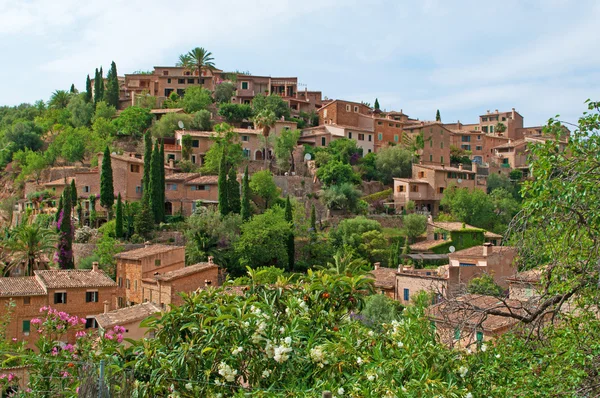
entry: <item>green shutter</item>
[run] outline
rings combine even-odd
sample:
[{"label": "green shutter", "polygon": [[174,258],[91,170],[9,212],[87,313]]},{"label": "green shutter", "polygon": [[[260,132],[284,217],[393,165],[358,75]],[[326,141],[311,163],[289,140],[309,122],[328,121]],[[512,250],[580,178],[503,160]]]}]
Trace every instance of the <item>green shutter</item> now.
[{"label": "green shutter", "polygon": [[481,344],[483,340],[483,332],[479,331],[476,333],[476,337],[478,344]]},{"label": "green shutter", "polygon": [[461,333],[460,328],[456,327],[458,328],[455,328],[454,333],[454,339],[456,340],[460,340]]},{"label": "green shutter", "polygon": [[24,320],[23,323],[23,333],[29,333],[30,331],[30,320]]}]

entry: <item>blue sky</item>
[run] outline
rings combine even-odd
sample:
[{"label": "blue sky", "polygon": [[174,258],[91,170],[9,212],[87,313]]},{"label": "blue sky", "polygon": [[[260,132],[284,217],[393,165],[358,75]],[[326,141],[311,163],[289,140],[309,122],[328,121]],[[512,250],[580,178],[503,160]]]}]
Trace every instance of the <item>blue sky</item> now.
[{"label": "blue sky", "polygon": [[226,70],[247,70],[255,74],[278,76],[296,76],[310,90],[321,90],[325,97],[372,102],[378,97],[382,108],[400,110],[420,120],[431,120],[439,107],[444,122],[473,122],[488,109],[510,110],[513,106],[524,116],[526,125],[544,124],[549,117],[560,114],[563,119],[574,123],[585,109],[583,102],[588,98],[600,100],[600,2],[592,0],[488,1],[397,1],[313,0],[198,1],[112,0],[83,2],[79,0],[0,0],[0,52],[3,61],[0,70],[0,104],[15,104],[49,98],[54,89],[68,89],[73,82],[79,90],[84,89],[86,75],[102,64],[106,72],[113,59],[120,75],[153,66],[174,64],[179,54],[199,45],[213,52],[217,67]]}]

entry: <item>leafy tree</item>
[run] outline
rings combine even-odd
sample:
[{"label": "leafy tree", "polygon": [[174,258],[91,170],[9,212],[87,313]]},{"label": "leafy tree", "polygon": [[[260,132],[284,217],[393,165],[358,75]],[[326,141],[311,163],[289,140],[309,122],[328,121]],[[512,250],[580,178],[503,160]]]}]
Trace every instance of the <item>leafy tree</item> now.
[{"label": "leafy tree", "polygon": [[380,105],[378,100],[377,97],[374,103],[374,109],[376,110],[380,110]]},{"label": "leafy tree", "polygon": [[100,70],[96,69],[95,73],[94,86],[94,104],[96,104],[104,99],[104,86],[105,88],[102,68],[101,66]]},{"label": "leafy tree", "polygon": [[371,264],[377,262],[381,262],[386,261],[389,256],[389,242],[381,231],[371,230],[366,232],[361,235],[361,242],[358,248],[358,252],[361,257],[365,259]]},{"label": "leafy tree", "polygon": [[242,182],[242,192],[241,209],[240,213],[243,221],[246,222],[251,217],[250,202],[250,189],[248,171],[248,166],[246,166]]},{"label": "leafy tree", "polygon": [[124,236],[123,215],[123,206],[120,192],[117,197],[116,212],[116,220],[115,233],[116,237],[120,239]]},{"label": "leafy tree", "polygon": [[168,109],[172,109],[181,108],[182,106],[181,101],[181,97],[177,94],[178,93],[174,91],[169,94],[169,95],[167,99],[163,102],[163,108]]},{"label": "leafy tree", "polygon": [[152,129],[151,127],[152,135],[156,138],[173,137],[176,130],[180,130],[179,125],[178,127],[179,122],[183,122],[184,126],[184,129],[190,129],[192,124],[192,115],[173,113],[166,114],[153,124]]},{"label": "leafy tree", "polygon": [[71,114],[71,122],[74,127],[80,127],[89,126],[92,119],[94,113],[94,109],[92,104],[86,102],[82,95],[72,95],[69,103],[67,107]]},{"label": "leafy tree", "polygon": [[513,169],[509,174],[510,181],[511,180],[516,181],[520,181],[523,177],[523,173],[522,171],[518,169]]},{"label": "leafy tree", "polygon": [[192,149],[192,142],[193,140],[191,135],[187,134],[186,134],[184,135],[183,135],[181,140],[182,150],[182,158],[187,161],[190,157]]},{"label": "leafy tree", "polygon": [[113,122],[108,119],[104,118],[95,118],[95,119],[92,125],[92,130],[96,136],[102,139],[106,139],[111,138],[117,135],[117,128]]},{"label": "leafy tree", "polygon": [[413,154],[408,150],[400,146],[390,146],[382,149],[378,152],[375,163],[377,172],[381,175],[381,181],[385,184],[390,184],[393,182],[393,178],[410,178],[412,174],[412,166]]},{"label": "leafy tree", "polygon": [[245,119],[250,119],[253,115],[253,111],[251,106],[246,104],[222,103],[219,107],[219,115],[225,118],[228,123],[237,123],[241,122]]},{"label": "leafy tree", "polygon": [[441,117],[439,109],[438,109],[436,113],[436,118],[435,120],[439,122],[441,122]]},{"label": "leafy tree", "polygon": [[216,85],[215,90],[213,94],[215,102],[221,104],[227,104],[230,102],[233,95],[236,89],[232,83],[228,82],[224,82]]},{"label": "leafy tree", "polygon": [[149,186],[149,201],[153,216],[154,222],[157,224],[161,222],[161,214],[164,207],[164,202],[162,201],[161,186],[161,171],[160,150],[158,142],[156,142],[152,153]]},{"label": "leafy tree", "polygon": [[504,289],[500,286],[496,284],[492,275],[486,273],[481,276],[473,278],[468,284],[467,288],[467,292],[473,294],[477,294],[489,296],[500,297],[504,296]]},{"label": "leafy tree", "polygon": [[142,201],[141,210],[134,216],[134,229],[135,233],[144,238],[147,239],[151,238],[154,226],[154,215],[147,201]]},{"label": "leafy tree", "polygon": [[118,107],[119,103],[119,85],[116,65],[114,61],[112,61],[110,70],[107,75],[106,90],[104,98],[108,104],[116,108]]},{"label": "leafy tree", "polygon": [[365,275],[370,267],[365,259],[358,257],[352,248],[344,247],[336,252],[333,256],[333,262],[329,262],[324,266],[318,266],[317,269],[321,270],[325,273],[338,276],[347,276],[349,277],[359,275]]},{"label": "leafy tree", "polygon": [[90,103],[92,100],[92,87],[91,80],[88,73],[86,80],[86,85],[85,98],[86,102]]},{"label": "leafy tree", "polygon": [[254,114],[257,115],[264,112],[273,112],[277,121],[283,117],[287,119],[290,117],[290,110],[288,104],[279,96],[274,94],[270,95],[257,94],[254,98],[252,102],[252,106]]},{"label": "leafy tree", "polygon": [[178,61],[176,62],[176,66],[181,67],[191,68],[192,59],[192,57],[188,54],[190,53],[187,53],[179,55]]},{"label": "leafy tree", "polygon": [[427,216],[413,213],[403,216],[403,231],[405,235],[410,242],[413,242],[415,238],[421,235],[426,231],[427,225]]},{"label": "leafy tree", "polygon": [[279,167],[286,170],[289,166],[289,171],[295,171],[294,155],[293,155],[300,137],[300,130],[283,130],[279,136],[275,140],[275,154]]},{"label": "leafy tree", "polygon": [[490,230],[493,229],[494,221],[495,217],[493,204],[487,194],[482,190],[475,188],[472,190],[458,188],[453,184],[444,191],[444,195],[440,203],[446,213],[451,214],[454,219],[477,227]]},{"label": "leafy tree", "polygon": [[214,142],[207,152],[204,159],[204,163],[202,167],[202,173],[212,175],[218,174],[220,162],[224,151],[226,155],[226,163],[232,167],[237,169],[243,159],[243,152],[241,144],[238,141],[239,137],[240,136],[233,131],[233,127],[225,123],[222,123],[214,126],[215,134],[210,137]]},{"label": "leafy tree", "polygon": [[201,131],[211,131],[212,129],[211,114],[208,110],[204,109],[194,113],[192,123],[192,127]]},{"label": "leafy tree", "polygon": [[198,86],[189,87],[185,90],[185,94],[181,102],[183,108],[186,113],[193,113],[198,111],[207,109],[212,103],[212,99],[210,91]]},{"label": "leafy tree", "polygon": [[228,167],[226,159],[226,154],[224,151],[221,156],[218,178],[218,205],[219,211],[223,217],[227,215],[232,211],[229,207],[229,200],[228,196],[229,192],[229,188],[227,182]]},{"label": "leafy tree", "polygon": [[118,118],[114,120],[114,122],[119,134],[135,136],[139,138],[150,125],[153,117],[149,110],[135,106],[131,106],[122,111]]},{"label": "leafy tree", "polygon": [[112,168],[111,155],[108,146],[105,149],[103,156],[102,163],[100,179],[100,205],[106,208],[107,212],[110,218],[111,209],[114,203],[114,194],[113,173]]},{"label": "leafy tree", "polygon": [[12,231],[10,238],[5,240],[0,246],[5,250],[10,251],[12,259],[4,273],[10,269],[25,264],[25,276],[33,276],[34,269],[38,268],[44,263],[45,259],[50,257],[54,251],[57,240],[56,234],[52,229],[43,227],[38,224],[29,224],[23,223]]},{"label": "leafy tree", "polygon": [[230,212],[236,214],[240,214],[241,209],[240,190],[240,185],[237,179],[237,173],[235,168],[230,167],[228,175],[227,184],[227,190],[228,208]]},{"label": "leafy tree", "polygon": [[503,234],[505,233],[508,226],[514,217],[520,211],[520,205],[519,203],[510,192],[504,189],[496,189],[488,196],[492,204],[495,217],[493,218],[494,222],[492,229],[492,231]]},{"label": "leafy tree", "polygon": [[349,246],[357,249],[362,242],[362,236],[365,232],[372,231],[382,232],[381,225],[376,220],[370,220],[363,216],[359,216],[352,219],[345,219],[340,222],[337,227],[330,232],[330,238],[335,248],[341,248],[345,246]]},{"label": "leafy tree", "polygon": [[52,94],[48,103],[48,108],[59,109],[63,109],[67,107],[69,103],[71,98],[71,94],[64,90],[56,90]]},{"label": "leafy tree", "polygon": [[92,122],[93,122],[100,118],[103,118],[111,121],[116,114],[116,107],[113,106],[104,101],[97,102]]},{"label": "leafy tree", "polygon": [[29,177],[32,176],[38,184],[41,176],[42,171],[46,168],[48,164],[44,156],[41,152],[32,151],[27,149],[14,153],[13,158],[16,167],[17,167],[21,170],[18,177],[15,180],[19,182],[24,181]]},{"label": "leafy tree", "polygon": [[320,197],[321,200],[324,205],[331,210],[341,210],[345,212],[356,212],[359,206],[359,202],[362,192],[355,187],[352,183],[345,182],[345,183],[330,186],[321,192]]},{"label": "leafy tree", "polygon": [[275,183],[273,176],[269,170],[262,170],[253,174],[250,180],[249,184],[254,194],[262,198],[264,203],[264,209],[267,209],[271,203],[279,197],[279,189]]},{"label": "leafy tree", "polygon": [[288,196],[286,200],[285,213],[285,217],[286,221],[290,224],[290,231],[287,237],[287,244],[288,266],[288,270],[293,270],[295,262],[295,254],[294,229],[293,218],[292,207],[289,196]]},{"label": "leafy tree", "polygon": [[520,191],[520,186],[510,180],[506,175],[500,174],[491,173],[487,179],[487,190],[488,194],[492,192],[497,189],[504,189],[512,193],[513,197],[518,200],[521,199],[519,191]]},{"label": "leafy tree", "polygon": [[379,180],[382,178],[380,173],[377,168],[376,161],[378,156],[372,152],[364,156],[359,162],[359,166],[363,179],[368,181]]},{"label": "leafy tree", "polygon": [[[149,93],[148,91],[142,91],[141,93],[136,95],[135,98],[135,106],[147,109],[153,109],[157,108],[157,98]],[[166,100],[169,101],[169,99]]]},{"label": "leafy tree", "polygon": [[450,148],[450,159],[451,163],[471,164],[471,161],[469,157],[471,155],[471,151],[465,150],[461,148],[451,145]]},{"label": "leafy tree", "polygon": [[61,195],[59,199],[59,202],[57,207],[57,211],[54,219],[57,224],[58,224],[59,220],[60,220],[63,208],[63,195]]},{"label": "leafy tree", "polygon": [[319,179],[325,186],[340,185],[349,183],[352,184],[356,184],[360,183],[360,177],[353,171],[352,166],[341,162],[337,160],[333,160],[318,169],[316,174]]},{"label": "leafy tree", "polygon": [[264,163],[264,168],[267,169],[268,159],[268,146],[269,142],[267,138],[271,130],[275,124],[277,120],[276,115],[273,111],[268,109],[263,110],[258,112],[255,110],[255,115],[253,120],[255,125],[256,129],[261,129],[263,132]]},{"label": "leafy tree", "polygon": [[398,302],[390,298],[383,294],[375,294],[367,297],[365,300],[365,305],[363,309],[359,314],[364,317],[367,325],[377,330],[382,330],[383,324],[389,324],[400,319],[401,315],[401,309],[399,306]]},{"label": "leafy tree", "polygon": [[[288,256],[286,240],[281,238],[289,235],[290,231],[290,224],[285,218],[284,210],[280,208],[276,207],[271,209],[266,210],[264,214],[257,215],[241,226],[242,236],[234,245],[237,254],[242,262],[253,267],[274,265],[283,269],[288,269]],[[252,178],[254,180],[255,173]]]},{"label": "leafy tree", "polygon": [[500,133],[502,133],[506,131],[506,127],[502,122],[498,122],[495,127],[495,132]]},{"label": "leafy tree", "polygon": [[118,241],[113,237],[108,234],[103,234],[96,244],[96,250],[92,253],[99,258],[99,262],[102,266],[103,270],[107,272],[110,278],[116,279],[116,260],[115,255],[123,250]]},{"label": "leafy tree", "polygon": [[342,138],[331,141],[327,150],[331,155],[333,159],[340,161],[340,162],[348,164],[348,163],[353,164],[357,163],[363,153],[362,148],[358,148],[356,141],[346,138]]},{"label": "leafy tree", "polygon": [[77,94],[78,92],[74,85],[75,84],[72,84],[69,91],[71,95],[72,94]]}]

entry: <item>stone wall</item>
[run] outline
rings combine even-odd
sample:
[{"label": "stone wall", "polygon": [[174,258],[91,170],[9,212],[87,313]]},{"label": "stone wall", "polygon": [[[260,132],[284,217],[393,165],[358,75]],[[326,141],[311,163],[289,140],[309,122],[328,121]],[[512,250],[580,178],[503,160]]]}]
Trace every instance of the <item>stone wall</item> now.
[{"label": "stone wall", "polygon": [[[93,254],[94,250],[96,250],[97,245],[93,243],[73,243],[73,252],[75,263],[77,266],[80,260]],[[128,251],[144,247],[144,244],[123,244],[119,245],[124,249],[121,251]]]}]

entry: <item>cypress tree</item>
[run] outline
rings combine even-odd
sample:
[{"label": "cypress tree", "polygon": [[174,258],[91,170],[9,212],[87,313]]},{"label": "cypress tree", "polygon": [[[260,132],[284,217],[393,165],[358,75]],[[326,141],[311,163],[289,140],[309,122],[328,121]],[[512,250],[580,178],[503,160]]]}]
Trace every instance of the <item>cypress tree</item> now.
[{"label": "cypress tree", "polygon": [[114,194],[113,176],[110,152],[107,145],[104,152],[101,170],[100,181],[100,205],[106,209],[108,218],[110,219],[113,204],[115,199]]},{"label": "cypress tree", "polygon": [[83,208],[81,202],[78,202],[77,205],[76,210],[78,217],[78,224],[80,228],[83,227]]},{"label": "cypress tree", "polygon": [[237,179],[237,175],[235,167],[230,167],[229,171],[228,180],[228,206],[231,213],[239,214],[241,210],[240,189],[240,185]]},{"label": "cypress tree", "polygon": [[76,90],[74,84],[72,84],[70,88],[70,93],[72,94],[76,93]]},{"label": "cypress tree", "polygon": [[249,181],[248,170],[248,166],[246,166],[242,182],[242,193],[241,208],[240,212],[243,221],[247,221],[251,216],[250,211],[250,196],[249,198],[250,192]]},{"label": "cypress tree", "polygon": [[100,99],[101,101],[104,100],[105,86],[105,84],[103,76],[103,71],[102,67],[100,67],[99,74],[100,80],[99,78],[100,84],[99,86],[100,90]]},{"label": "cypress tree", "polygon": [[164,202],[161,202],[161,193],[160,186],[161,182],[160,163],[160,151],[158,143],[156,141],[152,154],[149,187],[149,208],[153,216],[154,223],[160,223],[161,207],[164,207]]},{"label": "cypress tree", "polygon": [[226,154],[225,150],[223,150],[220,161],[219,171],[218,178],[218,208],[222,216],[228,215],[230,211],[229,209],[228,194],[227,173]]},{"label": "cypress tree", "polygon": [[149,185],[150,181],[151,165],[152,150],[153,148],[152,144],[152,140],[150,131],[147,131],[144,137],[145,148],[144,155],[144,171],[142,183],[142,190],[143,194],[142,196],[142,200],[149,204],[150,197],[149,196],[150,192]]},{"label": "cypress tree", "polygon": [[380,110],[380,105],[377,98],[376,99],[374,105],[374,109],[376,110]]},{"label": "cypress tree", "polygon": [[59,268],[64,269],[73,269],[74,265],[72,248],[73,230],[71,223],[71,210],[72,212],[70,185],[67,185],[62,195],[63,203],[63,207],[60,213],[60,217],[58,222],[59,238],[57,249],[57,255]]},{"label": "cypress tree", "polygon": [[91,102],[92,98],[92,89],[91,80],[88,73],[86,80],[86,89],[84,98],[87,103]]},{"label": "cypress tree", "polygon": [[73,206],[76,206],[78,203],[78,195],[75,183],[75,179],[74,178],[71,182],[70,191],[71,189],[71,201]]},{"label": "cypress tree", "polygon": [[55,215],[55,221],[57,224],[57,230],[58,228],[58,224],[60,217],[60,215],[63,209],[63,196],[61,195],[59,199],[59,201],[56,214]]},{"label": "cypress tree", "polygon": [[119,193],[117,198],[116,213],[116,222],[115,233],[117,238],[122,238],[123,236],[123,207],[122,203],[121,194]]},{"label": "cypress tree", "polygon": [[165,221],[165,208],[164,204],[166,203],[165,180],[165,163],[164,144],[164,140],[162,140],[160,150],[160,157],[159,155],[160,163],[159,169],[160,173],[160,182],[161,180],[160,189],[160,198],[161,204],[159,213],[160,217],[160,221]]},{"label": "cypress tree", "polygon": [[439,109],[438,109],[436,113],[436,121],[441,121],[441,117]]},{"label": "cypress tree", "polygon": [[111,67],[107,75],[107,82],[105,96],[106,102],[110,105],[114,106],[116,108],[118,107],[119,97],[119,86],[116,65],[114,61],[111,63]]},{"label": "cypress tree", "polygon": [[311,207],[310,223],[310,227],[315,234],[316,232],[316,211],[315,206],[313,203]]},{"label": "cypress tree", "polygon": [[295,260],[295,247],[293,227],[293,215],[292,208],[290,200],[288,195],[286,202],[285,211],[285,218],[289,223],[291,228],[287,238],[288,269],[293,271]]},{"label": "cypress tree", "polygon": [[96,104],[101,101],[102,101],[103,97],[103,79],[101,73],[98,69],[95,70],[94,87],[94,104]]}]

